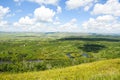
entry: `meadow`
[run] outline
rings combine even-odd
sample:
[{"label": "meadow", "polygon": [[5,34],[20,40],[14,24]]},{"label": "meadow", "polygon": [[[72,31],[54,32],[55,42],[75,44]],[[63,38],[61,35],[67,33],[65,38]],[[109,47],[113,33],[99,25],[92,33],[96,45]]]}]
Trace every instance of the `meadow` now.
[{"label": "meadow", "polygon": [[[21,80],[22,75],[23,76],[27,76],[23,79],[26,80],[30,80],[31,76],[29,76],[30,74],[33,78],[32,80],[50,80],[48,79],[54,80],[119,80],[117,79],[120,78],[120,68],[119,70],[120,64],[119,66],[120,59],[119,61],[120,55],[120,36],[118,35],[99,35],[95,34],[75,33],[25,33],[5,33],[1,32],[0,35],[0,72],[1,80],[14,80],[13,78],[17,76],[17,80]],[[101,71],[99,73],[99,68],[102,68],[103,72],[103,75]],[[46,78],[44,77],[48,75],[49,75],[49,79]],[[94,78],[92,79],[91,76],[96,74],[97,75],[92,77]],[[62,76],[64,75],[65,75],[69,77]],[[83,75],[82,72],[85,71]],[[93,70],[93,75],[92,72],[92,68]],[[109,70],[111,71],[109,74]],[[50,73],[54,73],[53,75]],[[69,66],[74,66],[72,67]],[[86,68],[91,68],[89,69]],[[73,69],[73,74],[72,72]],[[60,74],[60,79],[59,77]]]}]

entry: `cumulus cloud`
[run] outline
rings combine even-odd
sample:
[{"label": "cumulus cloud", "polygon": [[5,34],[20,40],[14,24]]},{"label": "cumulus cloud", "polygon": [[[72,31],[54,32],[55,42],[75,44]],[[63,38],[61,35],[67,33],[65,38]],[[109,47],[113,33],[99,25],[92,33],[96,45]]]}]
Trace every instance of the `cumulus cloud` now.
[{"label": "cumulus cloud", "polygon": [[69,9],[76,9],[82,7],[84,7],[85,12],[86,11],[90,9],[90,8],[93,4],[93,3],[97,1],[98,0],[69,0],[67,1],[66,2],[66,7]]},{"label": "cumulus cloud", "polygon": [[45,6],[41,6],[40,8],[35,9],[34,14],[36,20],[41,21],[52,22],[54,20],[52,18],[54,17],[55,13],[52,9],[46,8]]},{"label": "cumulus cloud", "polygon": [[0,6],[0,19],[2,19],[9,11],[10,13],[10,9],[8,7],[4,8],[3,6]]},{"label": "cumulus cloud", "polygon": [[[13,0],[17,2],[26,1],[33,2],[37,3],[41,5],[46,5],[50,4],[51,5],[55,5],[56,9],[55,11],[52,9],[48,8],[44,6],[42,6],[38,8],[36,8],[31,16],[28,15],[24,17],[21,17],[18,21],[13,23],[14,29],[16,31],[24,31],[41,32],[57,31],[62,32],[81,32],[79,31],[86,32],[94,32],[99,33],[97,32],[104,33],[119,33],[120,29],[120,23],[119,19],[120,15],[120,4],[118,0],[107,0],[106,3],[102,4],[103,3],[97,3],[96,4],[97,0],[68,0],[66,1],[66,5],[67,9],[73,9],[84,8],[85,11],[87,11],[96,3],[94,7],[92,12],[90,13],[94,14],[91,16],[94,16],[94,18],[91,18],[87,21],[83,22],[82,27],[78,26],[77,21],[78,20],[74,18],[67,22],[62,24],[59,19],[57,15],[62,12],[62,8],[56,4],[60,1],[58,0]],[[9,8],[6,8],[0,7],[0,26],[3,26],[8,24],[8,22],[7,21],[3,21],[2,18],[9,12]],[[93,15],[98,15],[96,16]],[[5,27],[4,28],[5,30]]]},{"label": "cumulus cloud", "polygon": [[37,7],[34,11],[34,14],[33,14],[31,19],[29,16],[22,17],[17,21],[19,22],[14,22],[13,24],[14,28],[15,26],[17,30],[18,29],[21,31],[34,31],[32,32],[38,31],[42,32],[49,31],[53,31],[54,29],[54,28],[49,26],[52,26],[50,24],[54,23],[53,20],[54,17],[56,12],[49,8],[44,7],[46,6],[42,6],[38,8]]},{"label": "cumulus cloud", "polygon": [[97,18],[91,18],[87,21],[82,24],[83,28],[84,31],[89,32],[94,32],[109,33],[119,33],[120,29],[119,25],[120,26],[119,18],[120,16],[120,5],[119,0],[107,0],[106,3],[103,4],[99,3],[95,4],[95,5],[92,12],[90,12],[94,15],[98,15]]},{"label": "cumulus cloud", "polygon": [[27,16],[25,17],[19,18],[21,19],[17,22],[15,22],[13,26],[17,29],[15,30],[14,28],[15,31],[19,30],[17,31],[24,31],[39,32],[57,32],[55,31],[64,32],[75,32],[76,30],[76,32],[80,30],[80,29],[77,24],[76,22],[78,21],[75,19],[73,19],[66,23],[62,24],[61,25],[57,16],[56,19],[53,23],[48,23],[40,22],[36,21],[33,17],[32,19]]},{"label": "cumulus cloud", "polygon": [[50,22],[54,21],[53,20],[54,15],[55,17],[55,13],[52,9],[48,8],[44,7],[46,6],[42,6],[38,8],[37,7],[34,11],[34,12],[33,16],[32,14],[33,18],[28,17],[30,16],[21,17],[18,22],[15,22],[14,25],[31,25],[37,23],[35,22],[40,22],[38,23],[43,22],[47,22],[45,23]]},{"label": "cumulus cloud", "polygon": [[99,16],[96,18],[91,18],[87,21],[82,24],[83,28],[84,31],[89,32],[105,33],[112,33],[119,32],[120,30],[120,26],[119,28],[120,24],[120,21],[119,23],[118,18],[111,15],[102,15],[104,16]]},{"label": "cumulus cloud", "polygon": [[97,3],[94,8],[92,12],[92,14],[98,15],[101,14],[112,15],[116,16],[120,16],[120,5],[119,0],[106,0],[108,1],[104,4]]},{"label": "cumulus cloud", "polygon": [[19,19],[19,21],[14,23],[15,26],[27,25],[31,25],[34,24],[34,19],[30,19],[27,15],[26,17],[23,17]]}]

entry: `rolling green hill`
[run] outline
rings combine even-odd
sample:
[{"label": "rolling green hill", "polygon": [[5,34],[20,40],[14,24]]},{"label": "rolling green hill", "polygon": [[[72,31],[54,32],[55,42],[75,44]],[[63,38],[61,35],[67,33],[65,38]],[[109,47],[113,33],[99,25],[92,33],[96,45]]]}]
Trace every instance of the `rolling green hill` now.
[{"label": "rolling green hill", "polygon": [[16,74],[15,72],[14,74],[4,73],[0,74],[0,80],[119,80],[120,78],[120,59],[109,59],[111,60],[106,60],[98,61],[90,63],[86,63],[79,65],[65,68],[50,70],[37,72],[33,72],[19,73]]}]

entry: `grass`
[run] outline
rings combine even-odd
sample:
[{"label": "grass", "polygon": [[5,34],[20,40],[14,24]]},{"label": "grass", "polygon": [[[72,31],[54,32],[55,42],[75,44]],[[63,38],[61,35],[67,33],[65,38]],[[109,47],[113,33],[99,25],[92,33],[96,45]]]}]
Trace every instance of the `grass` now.
[{"label": "grass", "polygon": [[70,67],[58,69],[44,71],[34,72],[19,73],[15,74],[14,72],[14,74],[10,73],[1,73],[0,76],[0,80],[119,80],[120,78],[120,59],[112,59],[108,60],[98,61],[95,62],[82,64],[80,65]]}]

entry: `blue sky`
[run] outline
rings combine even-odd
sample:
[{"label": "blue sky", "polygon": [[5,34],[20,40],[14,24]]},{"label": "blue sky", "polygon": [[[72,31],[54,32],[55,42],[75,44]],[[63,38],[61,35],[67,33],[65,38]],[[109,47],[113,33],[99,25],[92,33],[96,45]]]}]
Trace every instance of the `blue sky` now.
[{"label": "blue sky", "polygon": [[104,33],[120,33],[120,1],[118,0],[0,0],[0,31],[25,32],[85,32]]}]

